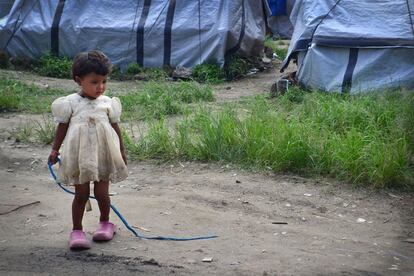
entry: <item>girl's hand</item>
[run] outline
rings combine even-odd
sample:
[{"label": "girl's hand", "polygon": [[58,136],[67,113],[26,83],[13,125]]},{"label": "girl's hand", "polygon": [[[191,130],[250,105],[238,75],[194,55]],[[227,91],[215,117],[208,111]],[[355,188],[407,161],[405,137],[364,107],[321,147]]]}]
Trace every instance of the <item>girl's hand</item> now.
[{"label": "girl's hand", "polygon": [[122,148],[121,153],[121,155],[125,164],[126,166],[127,164],[127,157],[125,152]]},{"label": "girl's hand", "polygon": [[52,165],[58,162],[58,157],[60,154],[58,151],[54,150],[52,150],[50,154],[48,159],[48,163],[51,163]]}]

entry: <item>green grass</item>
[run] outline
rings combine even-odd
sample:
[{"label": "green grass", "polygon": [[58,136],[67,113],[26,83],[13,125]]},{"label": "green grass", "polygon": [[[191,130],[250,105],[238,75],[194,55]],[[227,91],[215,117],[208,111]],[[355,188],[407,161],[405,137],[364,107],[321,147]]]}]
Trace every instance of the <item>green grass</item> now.
[{"label": "green grass", "polygon": [[332,177],[358,185],[380,187],[407,187],[414,188],[413,161],[414,125],[412,107],[414,103],[414,95],[397,92],[373,95],[346,97],[320,93],[307,93],[292,89],[273,103],[261,97],[253,99],[242,108],[248,111],[241,115],[239,106],[229,106],[218,112],[203,108],[180,122],[171,130],[162,120],[152,127],[149,134],[140,139],[139,143],[128,139],[128,149],[137,158],[162,158],[166,159],[181,158],[192,160],[231,162],[249,168],[265,169],[270,167],[276,172],[291,172],[307,175],[320,175]]},{"label": "green grass", "polygon": [[50,112],[50,106],[54,99],[58,97],[67,95],[68,93],[60,90],[52,89],[43,89],[33,85],[27,85],[17,81],[4,79],[0,79],[0,111],[12,111],[34,113],[41,113]]},{"label": "green grass", "polygon": [[139,91],[132,92],[126,95],[120,95],[119,98],[121,99],[123,106],[123,115],[125,119],[134,118],[143,119],[145,118],[150,119],[154,118],[159,119],[165,116],[171,115],[182,114],[186,111],[186,104],[188,104],[203,101],[213,101],[214,99],[212,91],[210,87],[205,85],[201,85],[195,82],[180,82],[176,83],[156,82],[149,82],[142,87]]},{"label": "green grass", "polygon": [[281,40],[275,41],[271,38],[269,37],[265,39],[264,43],[265,47],[271,48],[273,51],[277,56],[279,60],[283,60],[286,58],[287,52],[286,46],[284,42]]},{"label": "green grass", "polygon": [[9,137],[20,143],[32,143],[51,144],[54,139],[56,128],[56,126],[52,119],[45,116],[44,115],[42,120],[35,120],[31,119],[24,123],[20,123],[17,127],[12,129],[9,133]]},{"label": "green grass", "polygon": [[194,80],[198,82],[205,83],[215,84],[222,83],[225,79],[224,71],[223,70],[219,65],[215,64],[209,64],[205,63],[207,64],[200,64],[195,66],[192,71],[192,76]]},{"label": "green grass", "polygon": [[113,66],[111,74],[111,79],[124,80],[130,80],[135,79],[147,81],[164,81],[168,77],[167,68],[156,68],[144,68],[135,62],[128,64],[128,66],[122,71],[120,67],[116,65]]},{"label": "green grass", "polygon": [[235,55],[228,57],[226,61],[223,69],[227,80],[233,80],[238,79],[245,76],[248,72],[250,69],[255,68],[255,65],[253,61],[247,58]]},{"label": "green grass", "polygon": [[56,125],[53,121],[53,120],[47,118],[47,117],[43,116],[43,120],[41,121],[35,121],[33,122],[35,127],[34,128],[37,140],[39,142],[43,144],[50,144],[54,141],[56,130]]},{"label": "green grass", "polygon": [[[405,91],[381,92],[374,94],[355,96],[320,93],[308,93],[293,87],[285,94],[271,101],[262,97],[250,98],[239,103],[227,104],[209,108],[201,103],[215,100],[210,87],[193,82],[168,83],[164,82],[148,82],[141,90],[119,96],[122,102],[124,119],[148,119],[150,123],[149,130],[142,135],[138,141],[124,133],[126,145],[131,156],[140,159],[150,158],[199,160],[204,161],[222,161],[236,164],[248,168],[265,169],[270,168],[276,172],[292,172],[307,176],[317,175],[332,177],[357,185],[378,187],[408,187],[414,190],[414,93]],[[41,88],[24,84],[17,81],[0,79],[0,110],[30,113],[50,113],[50,105],[55,98],[68,94],[59,90]],[[40,122],[21,125],[10,135],[18,141],[48,143],[52,141],[54,133],[54,124],[47,118]],[[165,116],[183,114],[185,116],[174,127],[166,124]]]}]

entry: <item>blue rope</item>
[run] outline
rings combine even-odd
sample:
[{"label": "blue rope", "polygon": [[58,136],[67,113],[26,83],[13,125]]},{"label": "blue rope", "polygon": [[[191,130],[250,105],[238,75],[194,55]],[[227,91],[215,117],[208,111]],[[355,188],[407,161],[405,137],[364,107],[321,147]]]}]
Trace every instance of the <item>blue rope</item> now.
[{"label": "blue rope", "polygon": [[[173,237],[155,236],[151,237],[143,235],[139,233],[134,229],[130,226],[126,220],[116,208],[111,203],[110,207],[120,219],[128,230],[130,230],[135,236],[143,239],[154,240],[159,240],[180,241],[186,241],[199,240],[216,238],[218,237],[217,235],[205,236],[198,237],[182,238]],[[51,174],[54,179],[56,184],[62,189],[66,192],[70,194],[75,195],[75,193],[71,191],[64,187],[63,186],[62,184],[57,181],[57,177],[54,171],[52,165],[53,167],[52,163],[48,163],[48,167]],[[89,198],[96,199],[94,196],[89,196]]]}]

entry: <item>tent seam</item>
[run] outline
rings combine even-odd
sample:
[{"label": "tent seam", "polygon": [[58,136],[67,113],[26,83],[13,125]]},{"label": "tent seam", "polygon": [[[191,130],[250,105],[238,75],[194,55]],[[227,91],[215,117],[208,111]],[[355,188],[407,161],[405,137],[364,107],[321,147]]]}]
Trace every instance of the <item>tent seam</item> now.
[{"label": "tent seam", "polygon": [[406,0],[407,7],[408,11],[408,15],[410,20],[412,32],[414,37],[414,27],[413,22],[412,15],[410,7],[408,0]]}]

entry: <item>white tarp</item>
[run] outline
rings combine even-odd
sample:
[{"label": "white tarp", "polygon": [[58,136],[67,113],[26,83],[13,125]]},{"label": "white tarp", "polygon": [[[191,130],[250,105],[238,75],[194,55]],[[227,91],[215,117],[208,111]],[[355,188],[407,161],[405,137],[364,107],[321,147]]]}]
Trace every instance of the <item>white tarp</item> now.
[{"label": "white tarp", "polygon": [[160,67],[164,65],[192,67],[199,63],[213,62],[223,65],[225,57],[236,52],[245,55],[258,55],[262,52],[265,33],[265,18],[262,0],[239,0],[235,1],[219,0],[200,1],[186,0],[168,0],[114,1],[110,0],[92,1],[36,0],[30,1],[16,0],[4,25],[0,25],[0,51],[6,51],[10,56],[35,59],[48,52],[70,57],[81,51],[99,49],[105,52],[114,63],[124,67],[129,63],[136,62],[145,67]]}]

